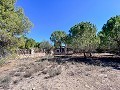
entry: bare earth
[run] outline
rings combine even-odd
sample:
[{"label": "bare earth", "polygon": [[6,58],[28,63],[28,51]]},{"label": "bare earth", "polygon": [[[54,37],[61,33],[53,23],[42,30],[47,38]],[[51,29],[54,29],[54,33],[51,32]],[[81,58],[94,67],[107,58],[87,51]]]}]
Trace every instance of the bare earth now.
[{"label": "bare earth", "polygon": [[[67,60],[67,58],[59,59],[49,59],[49,60],[46,58],[42,59],[39,57],[30,57],[28,58],[23,58],[16,60],[13,64],[7,65],[8,67],[5,66],[1,67],[0,70],[1,75],[0,76],[0,90],[120,90],[120,70],[113,67],[114,66],[120,67],[120,63],[113,63],[114,65],[112,66],[110,63],[110,66],[104,66],[101,64],[88,64],[89,61],[87,61],[87,63],[83,61],[81,61]],[[17,65],[16,63],[17,61]]]}]

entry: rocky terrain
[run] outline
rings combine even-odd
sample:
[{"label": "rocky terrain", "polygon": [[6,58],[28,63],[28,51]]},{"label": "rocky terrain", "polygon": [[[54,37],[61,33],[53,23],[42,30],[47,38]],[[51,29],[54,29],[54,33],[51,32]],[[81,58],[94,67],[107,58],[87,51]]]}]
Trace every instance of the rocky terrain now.
[{"label": "rocky terrain", "polygon": [[21,59],[20,62],[22,62],[18,64],[13,68],[3,72],[1,72],[0,79],[0,90],[119,90],[120,88],[120,68],[119,70],[120,65],[119,61],[117,62],[105,62],[98,60],[95,61],[90,59],[76,58],[69,59],[69,58],[45,58],[35,58],[33,59],[27,58],[25,59]]}]

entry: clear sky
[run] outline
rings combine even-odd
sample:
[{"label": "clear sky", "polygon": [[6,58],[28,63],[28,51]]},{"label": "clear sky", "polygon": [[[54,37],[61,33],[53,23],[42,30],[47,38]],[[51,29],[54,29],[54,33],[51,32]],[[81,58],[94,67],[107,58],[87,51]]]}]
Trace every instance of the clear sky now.
[{"label": "clear sky", "polygon": [[109,18],[116,15],[120,15],[120,0],[18,0],[16,5],[21,7],[23,8],[25,13],[33,23],[34,24],[34,28],[31,29],[31,31],[27,36],[34,39],[39,42],[43,40],[49,40],[49,38],[52,32],[56,30],[64,30],[67,34],[69,30],[69,29],[76,24],[81,22],[82,21],[89,21],[97,26],[98,31],[100,31],[104,23],[105,24]]}]

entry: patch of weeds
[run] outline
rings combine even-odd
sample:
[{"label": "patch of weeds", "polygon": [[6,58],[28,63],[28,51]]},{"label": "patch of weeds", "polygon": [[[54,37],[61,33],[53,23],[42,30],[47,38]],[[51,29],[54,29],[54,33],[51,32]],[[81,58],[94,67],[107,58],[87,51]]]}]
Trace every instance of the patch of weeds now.
[{"label": "patch of weeds", "polygon": [[52,68],[48,71],[49,77],[53,77],[57,75],[61,74],[62,71],[60,66],[57,66],[59,67]]},{"label": "patch of weeds", "polygon": [[12,79],[8,76],[4,76],[6,77],[0,78],[0,87],[1,87],[5,90],[7,90],[9,88],[9,84],[11,80]]},{"label": "patch of weeds", "polygon": [[22,77],[22,76],[18,77],[13,77],[12,80],[11,84],[17,85],[23,78]]},{"label": "patch of weeds", "polygon": [[16,85],[22,80],[22,77],[16,77],[12,78],[12,83]]},{"label": "patch of weeds", "polygon": [[38,63],[33,67],[35,72],[41,71],[45,69],[45,67],[44,63],[42,64],[43,63]]},{"label": "patch of weeds", "polygon": [[8,74],[12,77],[16,76],[17,77],[21,76],[21,72],[19,72],[15,70],[16,71],[12,71]]},{"label": "patch of weeds", "polygon": [[9,61],[15,59],[16,55],[17,54],[10,54],[12,55],[8,55],[5,57],[1,57],[0,60],[0,67],[1,67],[5,64],[11,63],[7,61]]},{"label": "patch of weeds", "polygon": [[46,63],[40,62],[35,62],[34,64],[32,63],[28,65],[30,67],[26,69],[29,69],[27,70],[34,69],[32,73],[37,73],[35,72],[41,71],[45,69]]},{"label": "patch of weeds", "polygon": [[25,71],[23,70],[29,68],[27,64],[21,64],[17,67],[19,67],[18,71],[19,69],[19,72]]},{"label": "patch of weeds", "polygon": [[8,74],[12,77],[13,77],[16,71],[12,71]]},{"label": "patch of weeds", "polygon": [[28,78],[32,76],[32,75],[31,71],[26,71],[23,75],[24,78]]},{"label": "patch of weeds", "polygon": [[6,60],[5,59],[1,59],[0,62],[0,67],[1,67],[5,64]]}]

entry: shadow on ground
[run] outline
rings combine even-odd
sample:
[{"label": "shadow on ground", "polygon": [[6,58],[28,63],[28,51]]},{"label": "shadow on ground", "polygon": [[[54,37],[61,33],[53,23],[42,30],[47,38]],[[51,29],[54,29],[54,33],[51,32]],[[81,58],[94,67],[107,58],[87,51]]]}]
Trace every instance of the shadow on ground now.
[{"label": "shadow on ground", "polygon": [[66,57],[68,58],[64,57],[58,57],[60,58],[56,57],[58,58],[47,59],[50,61],[57,62],[58,64],[62,64],[67,62],[71,62],[74,63],[75,62],[80,63],[84,63],[88,65],[100,66],[105,67],[112,67],[113,69],[120,70],[120,58],[114,57],[115,58],[111,57],[105,57],[95,58],[91,58],[77,57]]}]

